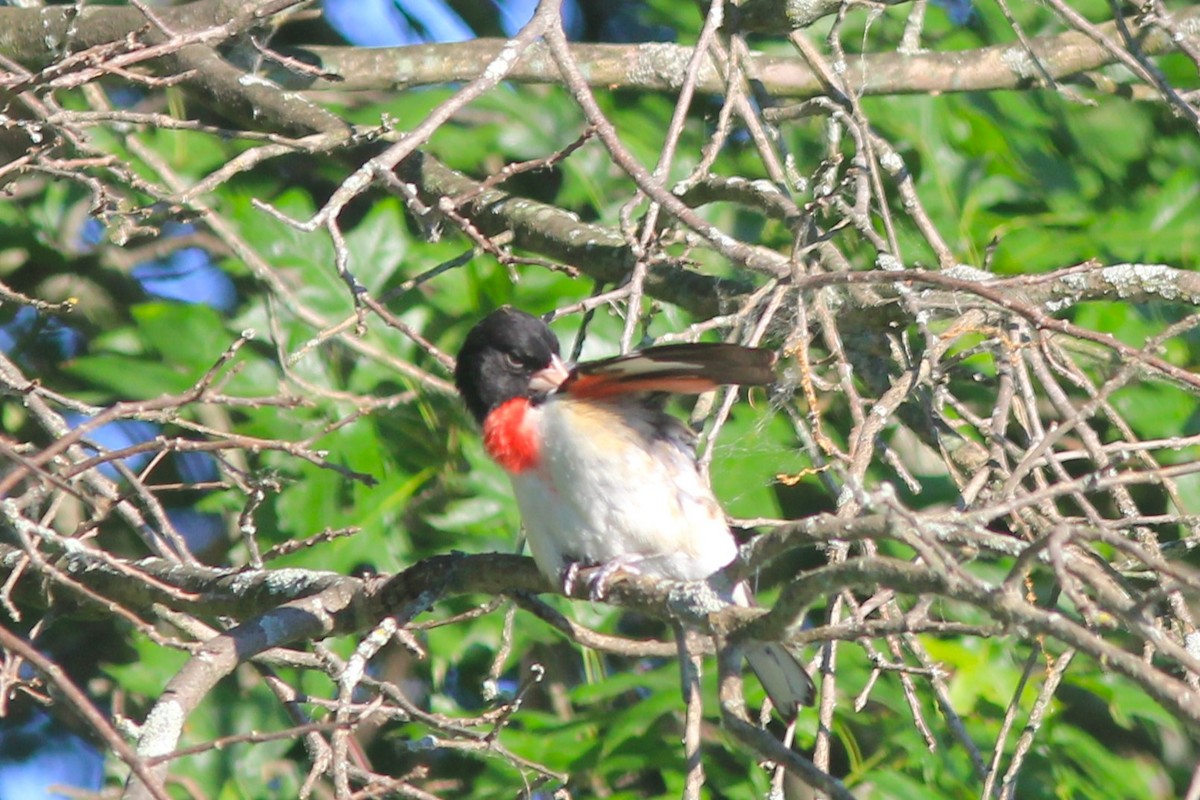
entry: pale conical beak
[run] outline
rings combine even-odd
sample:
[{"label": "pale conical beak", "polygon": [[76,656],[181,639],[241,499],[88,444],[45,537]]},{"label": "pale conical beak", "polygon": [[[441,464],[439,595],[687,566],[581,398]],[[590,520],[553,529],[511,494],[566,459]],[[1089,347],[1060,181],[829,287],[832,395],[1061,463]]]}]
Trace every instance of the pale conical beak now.
[{"label": "pale conical beak", "polygon": [[531,376],[530,387],[534,392],[545,393],[550,393],[556,390],[565,382],[569,375],[569,371],[559,356],[554,355],[549,365]]}]

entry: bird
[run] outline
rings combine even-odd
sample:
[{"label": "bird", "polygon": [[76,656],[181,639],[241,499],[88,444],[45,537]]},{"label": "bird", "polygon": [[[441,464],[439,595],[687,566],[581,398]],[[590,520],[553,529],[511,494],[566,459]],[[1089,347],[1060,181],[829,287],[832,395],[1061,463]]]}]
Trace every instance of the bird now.
[{"label": "bird", "polygon": [[[456,359],[455,384],[468,410],[481,426],[485,451],[510,477],[532,556],[542,574],[570,593],[570,581],[580,567],[600,567],[600,581],[619,570],[675,581],[708,581],[725,602],[746,607],[754,603],[746,583],[733,584],[720,572],[737,557],[737,545],[723,511],[696,459],[694,432],[662,408],[668,393],[701,393],[726,384],[764,385],[774,382],[774,354],[768,350],[724,343],[667,344],[568,368],[561,357],[558,339],[540,318],[505,305],[486,316],[469,331]],[[782,643],[750,641],[744,646],[747,659],[778,712],[789,718],[813,701],[814,685],[806,670]]]}]

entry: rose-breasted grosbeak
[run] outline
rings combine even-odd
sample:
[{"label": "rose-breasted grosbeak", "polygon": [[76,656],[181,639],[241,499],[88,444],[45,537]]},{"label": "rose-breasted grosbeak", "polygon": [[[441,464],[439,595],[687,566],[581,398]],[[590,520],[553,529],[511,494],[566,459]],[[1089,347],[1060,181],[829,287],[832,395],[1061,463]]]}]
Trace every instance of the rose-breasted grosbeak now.
[{"label": "rose-breasted grosbeak", "polygon": [[[661,346],[567,369],[559,355],[559,342],[544,322],[522,311],[503,306],[478,323],[469,333],[456,361],[456,384],[469,410],[482,425],[486,452],[510,475],[532,554],[541,571],[553,581],[562,581],[574,566],[620,567],[638,574],[676,580],[707,580],[727,601],[745,606],[752,603],[746,584],[732,585],[718,574],[737,555],[737,547],[722,510],[696,463],[693,432],[662,409],[661,392],[698,393],[726,384],[764,385],[773,382],[774,355],[768,351],[729,344],[688,344]],[[779,643],[749,642],[746,657],[778,710],[789,717],[812,700],[813,681],[793,655]]]}]

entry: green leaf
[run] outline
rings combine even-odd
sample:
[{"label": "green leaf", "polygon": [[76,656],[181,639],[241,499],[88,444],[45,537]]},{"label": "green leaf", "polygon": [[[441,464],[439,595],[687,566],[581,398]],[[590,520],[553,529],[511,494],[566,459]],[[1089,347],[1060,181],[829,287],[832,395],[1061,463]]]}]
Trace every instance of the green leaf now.
[{"label": "green leaf", "polygon": [[184,368],[198,377],[215,363],[236,337],[227,332],[220,313],[207,305],[172,302],[152,302],[132,306],[131,313],[149,348],[163,355],[164,363]]},{"label": "green leaf", "polygon": [[807,459],[794,448],[793,434],[784,415],[780,413],[759,414],[748,405],[738,404],[723,428],[710,471],[714,489],[728,514],[737,517],[778,517],[780,512],[775,487],[780,474],[792,475],[800,473],[810,465]]},{"label": "green leaf", "polygon": [[116,354],[80,356],[65,365],[64,372],[89,383],[106,389],[119,399],[140,400],[181,392],[191,387],[201,373],[184,371],[179,368],[156,361]]}]

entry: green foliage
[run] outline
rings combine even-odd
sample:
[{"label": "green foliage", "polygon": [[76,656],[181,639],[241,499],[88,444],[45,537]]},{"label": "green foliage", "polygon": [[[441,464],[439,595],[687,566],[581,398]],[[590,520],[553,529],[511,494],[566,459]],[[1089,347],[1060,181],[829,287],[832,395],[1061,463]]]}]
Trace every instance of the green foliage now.
[{"label": "green foliage", "polygon": [[[73,400],[101,406],[186,393],[247,329],[256,334],[215,377],[228,405],[187,404],[167,423],[167,434],[199,439],[216,429],[247,440],[232,468],[244,482],[271,485],[252,517],[263,549],[340,528],[358,532],[294,552],[271,564],[317,570],[395,572],[437,552],[512,550],[520,524],[506,477],[485,457],[474,426],[445,387],[450,375],[422,344],[377,319],[355,331],[355,302],[326,231],[302,232],[254,204],[257,200],[298,221],[309,219],[353,165],[347,162],[313,165],[301,176],[271,165],[214,188],[210,203],[271,272],[228,252],[219,263],[239,284],[239,308],[228,317],[209,307],[144,297],[120,267],[70,245],[89,199],[79,185],[51,182],[34,198],[0,204],[0,276],[37,295],[53,275],[70,277],[81,301],[75,316],[91,335],[88,351],[38,376]],[[1078,103],[1063,92],[1024,91],[864,98],[869,119],[900,151],[932,223],[962,260],[1002,275],[1029,275],[1096,258],[1195,266],[1200,235],[1200,181],[1179,165],[1200,163],[1196,134],[1160,103]],[[535,652],[554,671],[570,672],[582,661],[592,680],[559,677],[568,714],[544,691],[522,707],[496,737],[500,747],[550,770],[570,774],[573,797],[675,797],[683,791],[682,709],[675,661],[588,657],[530,614],[519,612],[503,674],[520,683]],[[542,313],[585,298],[592,283],[535,266],[501,266],[489,254],[401,292],[405,283],[461,255],[472,245],[462,236],[425,237],[400,200],[378,193],[342,218],[352,279],[443,352],[454,354],[473,321],[504,302]],[[1104,666],[1079,657],[1026,758],[1016,797],[1160,799],[1188,782],[1187,728]],[[835,770],[866,797],[977,798],[980,784],[964,745],[948,732],[947,711],[921,693],[917,710],[935,732],[936,748],[923,741],[896,672],[884,672],[861,713],[850,709],[876,667],[860,647],[839,645]],[[754,393],[724,424],[711,467],[716,490],[732,517],[773,517],[834,504],[797,441],[797,426],[771,399]],[[476,177],[565,147],[581,132],[581,114],[562,89],[509,85],[471,106],[473,115],[440,127],[427,146],[450,165]],[[1013,723],[1019,732],[1054,654],[1002,639],[932,636],[921,639],[946,681],[946,697],[973,742],[995,743],[1028,661],[1034,662]],[[429,661],[410,667],[423,687],[413,702],[451,718],[480,713],[481,687],[505,633],[502,610],[421,633]],[[295,797],[305,776],[300,745],[282,740],[206,751],[172,767],[207,797]],[[530,192],[590,220],[616,225],[632,185],[591,141]],[[263,682],[248,668],[219,686],[189,719],[183,745],[290,724]],[[1123,386],[1107,400],[1144,439],[1197,432],[1196,396],[1177,386],[1150,381]],[[705,673],[707,796],[738,800],[765,795],[771,775],[741,757],[719,727],[714,664]],[[447,796],[506,797],[535,774],[499,757],[443,749],[430,761],[432,772],[454,785]],[[636,158],[653,168],[673,109],[673,98],[621,91],[602,95],[602,105]],[[197,132],[156,130],[141,137],[144,145],[191,182],[230,162],[247,147]],[[186,656],[131,632],[138,658],[105,669],[136,707],[146,708]],[[1072,308],[1070,321],[1138,347],[1163,329],[1162,310],[1097,301]],[[440,89],[405,93],[343,109],[346,118],[369,125],[388,115],[410,129],[453,92]],[[416,766],[429,727],[415,721],[391,726],[371,746],[376,765]],[[760,231],[762,245],[787,251],[794,231],[725,203],[700,211],[725,231]],[[1006,25],[993,5],[978,5],[983,22],[967,29],[932,20],[929,38],[957,48],[981,47]],[[672,179],[682,178],[712,133],[710,100],[700,99],[683,132]],[[712,171],[755,179],[765,175],[751,145],[739,140],[721,150]],[[589,328],[586,356],[615,353],[624,321],[602,306]],[[787,127],[786,143],[801,164],[816,164],[826,152],[819,122]],[[934,265],[933,252],[897,201],[893,209],[907,261]],[[611,609],[562,602],[556,607],[598,629],[617,633],[627,621]],[[694,37],[696,8],[663,0],[650,4],[650,17]],[[999,370],[987,353],[966,354],[949,380],[993,384]],[[223,511],[231,531],[247,500],[242,485],[206,495],[201,508]],[[119,133],[101,128],[94,143],[153,179]],[[1195,370],[1195,334],[1165,343],[1162,359]],[[682,310],[656,308],[647,336],[679,330],[693,321]],[[904,16],[891,12],[850,42],[891,41]],[[34,428],[18,399],[5,397],[2,421],[15,436]],[[307,669],[287,676],[316,698],[336,695],[330,681]],[[420,621],[446,620],[475,606],[475,598],[435,606]],[[841,406],[822,410],[832,440],[851,428]],[[18,274],[6,252],[40,257],[44,272]],[[944,505],[948,491],[931,480],[913,507]],[[96,534],[131,544],[120,520],[105,518]],[[221,562],[247,564],[246,547],[233,535]],[[1088,375],[1100,385],[1123,365],[1098,359]],[[799,726],[800,750],[811,749],[816,725],[807,711]],[[310,458],[252,442],[304,442]],[[1020,10],[1031,30],[1048,23],[1048,10]],[[578,327],[574,317],[554,326],[568,349]],[[875,464],[866,476],[876,484],[894,479],[894,472]],[[346,657],[357,642],[348,638],[326,644]],[[1184,480],[1179,491],[1194,503],[1200,483]],[[428,373],[429,383],[396,369],[401,362]],[[957,344],[963,352],[991,335],[984,331]],[[1196,460],[1195,446],[1162,459]],[[727,263],[702,264],[713,275],[733,271]],[[799,489],[781,485],[788,475],[802,477]],[[377,408],[362,399],[402,398]],[[129,209],[102,209],[114,221]],[[1002,766],[1014,752],[1010,733]]]}]

